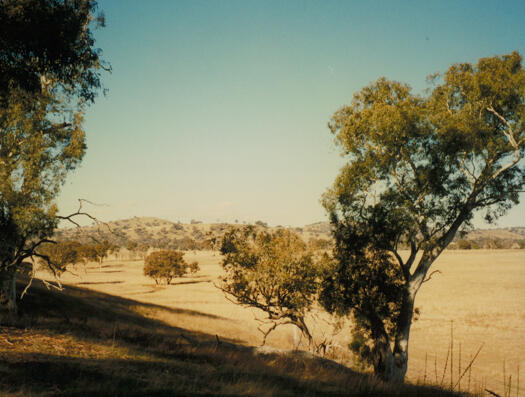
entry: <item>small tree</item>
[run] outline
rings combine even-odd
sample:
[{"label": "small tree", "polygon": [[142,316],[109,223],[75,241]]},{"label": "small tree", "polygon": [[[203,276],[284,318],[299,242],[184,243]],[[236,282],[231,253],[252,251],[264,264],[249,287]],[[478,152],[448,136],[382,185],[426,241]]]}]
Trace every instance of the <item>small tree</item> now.
[{"label": "small tree", "polygon": [[143,259],[144,259],[150,247],[149,244],[143,242],[139,244],[138,244],[136,248],[136,252],[138,252],[140,257]]},{"label": "small tree", "polygon": [[190,274],[194,274],[200,271],[200,267],[198,263],[198,262],[195,261],[191,263],[188,268],[190,273]]},{"label": "small tree", "polygon": [[[515,52],[509,55],[481,59],[475,64],[453,64],[443,77],[434,76],[434,88],[425,96],[413,94],[407,85],[382,78],[355,94],[351,105],[341,108],[333,117],[329,127],[349,160],[324,198],[324,204],[330,215],[335,237],[335,265],[326,281],[321,300],[329,311],[353,315],[359,328],[365,333],[372,345],[370,358],[377,375],[386,380],[403,382],[407,369],[409,335],[415,308],[415,297],[422,284],[430,278],[429,268],[461,229],[469,226],[475,212],[482,210],[487,221],[492,221],[517,203],[525,182],[523,155],[525,148],[525,72],[520,54]],[[405,246],[409,246],[409,256],[404,258],[399,251]]]},{"label": "small tree", "polygon": [[96,257],[99,264],[99,270],[101,270],[103,261],[108,255],[110,253],[114,250],[116,246],[112,244],[107,240],[104,240],[93,245],[93,249],[94,249],[96,253]]},{"label": "small tree", "polygon": [[80,256],[81,244],[74,241],[62,241],[55,243],[46,243],[41,245],[38,249],[40,267],[49,271],[59,278],[66,271],[68,266],[82,262],[82,257]]},{"label": "small tree", "polygon": [[169,250],[165,250],[161,251],[154,251],[145,258],[144,271],[144,275],[153,278],[158,286],[163,280],[169,285],[173,278],[183,276],[186,272],[188,267],[189,267],[183,257],[183,253],[179,251]]},{"label": "small tree", "polygon": [[270,328],[258,328],[264,334],[263,345],[267,337],[278,325],[292,324],[298,327],[311,346],[314,342],[304,317],[316,301],[320,274],[320,266],[299,236],[290,230],[280,229],[274,232],[258,231],[253,225],[240,228],[233,228],[224,234],[221,250],[224,257],[222,265],[226,271],[220,288],[242,305],[258,308],[267,314],[267,323],[271,324]]}]

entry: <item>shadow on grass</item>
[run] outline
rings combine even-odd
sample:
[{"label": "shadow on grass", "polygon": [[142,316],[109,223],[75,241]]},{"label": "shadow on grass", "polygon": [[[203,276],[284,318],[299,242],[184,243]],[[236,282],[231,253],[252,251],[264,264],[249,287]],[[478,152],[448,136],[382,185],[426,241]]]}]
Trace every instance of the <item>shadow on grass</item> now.
[{"label": "shadow on grass", "polygon": [[20,305],[22,320],[33,320],[30,329],[0,328],[0,335],[7,345],[0,343],[0,395],[27,396],[259,396],[409,396],[433,397],[460,395],[433,388],[408,385],[391,385],[380,382],[371,376],[355,372],[345,367],[287,355],[257,355],[249,349],[237,349],[234,345],[210,343],[216,337],[202,332],[195,332],[169,326],[160,321],[143,317],[135,308],[166,310],[187,315],[222,318],[191,310],[175,309],[145,303],[71,286],[61,292],[47,290],[41,282],[36,281]]},{"label": "shadow on grass", "polygon": [[[115,324],[128,326],[133,325],[152,331],[153,336],[162,330],[164,334],[176,336],[182,333],[198,340],[215,340],[215,336],[197,332],[189,331],[168,325],[160,320],[147,318],[142,313],[161,311],[169,314],[202,317],[211,319],[230,320],[224,317],[188,309],[174,308],[149,303],[139,302],[134,300],[74,286],[66,285],[63,291],[49,291],[40,280],[34,280],[32,286],[19,304],[19,311],[22,325],[42,329],[55,330],[59,332],[66,330],[80,336],[92,336],[99,337],[102,329],[93,329],[101,324]],[[237,339],[230,342],[239,342]],[[90,326],[92,322],[96,323]]]},{"label": "shadow on grass", "polygon": [[80,285],[93,285],[110,284],[120,284],[124,282],[122,281],[106,281],[104,282],[79,282],[75,284]]},{"label": "shadow on grass", "polygon": [[[324,396],[328,397],[345,396],[455,396],[459,395],[436,389],[412,386],[391,386],[379,383],[369,377],[347,370],[332,374],[334,378],[304,379],[299,374],[313,371],[307,364],[288,359],[277,361],[272,357],[253,358],[243,354],[229,355],[225,352],[207,350],[195,352],[182,350],[172,354],[170,360],[110,359],[93,359],[66,357],[47,354],[14,354],[7,360],[0,361],[0,392],[5,393],[21,393],[27,395],[80,396],[197,396],[213,395],[217,396],[262,395],[287,396]],[[326,375],[326,370],[320,369],[321,375]]]},{"label": "shadow on grass", "polygon": [[211,279],[207,278],[209,279],[199,280],[187,280],[177,281],[173,281],[169,284],[172,286],[183,285],[193,284],[197,284],[211,282]]}]

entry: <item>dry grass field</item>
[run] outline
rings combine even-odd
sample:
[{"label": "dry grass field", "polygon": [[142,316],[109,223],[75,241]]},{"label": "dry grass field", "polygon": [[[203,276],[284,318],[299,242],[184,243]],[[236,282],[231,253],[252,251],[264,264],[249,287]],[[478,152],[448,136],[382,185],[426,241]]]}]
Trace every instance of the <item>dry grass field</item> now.
[{"label": "dry grass field", "polygon": [[[512,396],[517,396],[518,367],[525,353],[525,250],[471,251],[446,251],[434,265],[434,270],[440,270],[420,290],[416,304],[421,310],[421,317],[412,327],[408,379],[413,382],[441,383],[446,362],[444,385],[450,384],[450,360],[446,361],[453,326],[453,377],[455,382],[479,347],[483,347],[473,366],[469,389],[482,382],[490,389],[503,394],[504,365],[507,379],[512,376]],[[253,310],[233,304],[215,286],[221,273],[220,255],[214,251],[188,252],[185,259],[199,262],[201,269],[195,276],[178,279],[168,287],[156,287],[153,281],[142,275],[143,261],[107,260],[100,271],[96,264],[88,266],[86,274],[80,270],[76,275],[65,273],[62,278],[64,285],[72,285],[155,305],[136,307],[140,314],[170,326],[218,336],[222,339],[248,345],[260,345],[261,335],[257,330],[259,314]],[[284,349],[292,349],[297,341],[293,328],[282,328],[269,338],[267,344]],[[314,328],[315,335],[319,338],[328,333],[328,323],[320,319]],[[336,338],[339,344],[345,346],[344,329]],[[461,381],[462,390],[468,388],[468,374]],[[525,381],[522,380],[519,395],[525,396]]]}]

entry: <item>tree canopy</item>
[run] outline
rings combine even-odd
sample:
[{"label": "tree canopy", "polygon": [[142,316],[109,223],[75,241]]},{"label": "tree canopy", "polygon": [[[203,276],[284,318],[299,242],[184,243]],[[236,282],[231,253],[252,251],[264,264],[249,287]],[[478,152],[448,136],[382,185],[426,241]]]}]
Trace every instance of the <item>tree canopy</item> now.
[{"label": "tree canopy", "polygon": [[81,262],[85,259],[82,256],[82,246],[79,242],[71,241],[61,241],[54,243],[46,243],[41,245],[38,250],[39,255],[39,262],[42,268],[51,272],[58,277],[67,270],[67,267]]},{"label": "tree canopy", "polygon": [[267,316],[267,322],[260,329],[264,336],[263,345],[269,333],[281,324],[295,324],[311,344],[313,339],[304,318],[317,299],[318,285],[322,267],[319,260],[314,257],[300,237],[291,230],[279,229],[273,232],[264,230],[258,231],[254,226],[235,227],[224,234],[221,251],[224,256],[223,264],[226,274],[222,280],[221,289],[240,304],[261,309]]},{"label": "tree canopy", "polygon": [[[323,199],[333,225],[336,244],[334,251],[335,263],[332,275],[325,282],[323,301],[328,310],[352,314],[374,344],[371,358],[377,373],[387,380],[403,380],[406,370],[408,341],[416,294],[427,275],[432,264],[459,231],[470,226],[475,213],[482,212],[489,223],[517,204],[525,182],[523,156],[525,148],[525,74],[520,53],[512,54],[481,59],[475,64],[465,63],[452,65],[444,74],[431,76],[432,85],[425,95],[414,94],[408,85],[382,78],[355,94],[351,103],[336,112],[328,125],[348,161]],[[409,255],[403,258],[400,249],[409,247]]]},{"label": "tree canopy", "polygon": [[103,13],[96,14],[97,2],[93,0],[66,1],[62,0],[3,0],[0,4],[0,75],[0,91],[2,100],[6,100],[5,93],[13,89],[20,89],[25,92],[36,93],[41,91],[44,84],[54,90],[63,90],[70,96],[93,102],[101,86],[100,73],[101,68],[111,69],[101,58],[101,50],[95,47],[90,22],[96,22],[97,27],[105,24]]},{"label": "tree canopy", "polygon": [[144,265],[144,275],[153,278],[157,284],[163,281],[168,285],[170,284],[173,278],[181,277],[188,272],[194,273],[198,271],[199,267],[197,261],[189,264],[184,260],[184,255],[181,251],[169,250],[163,250],[159,251],[154,251],[145,258]]},{"label": "tree canopy", "polygon": [[97,3],[90,0],[69,1],[51,0],[5,0],[0,3],[0,208],[2,227],[0,234],[0,275],[1,292],[9,301],[8,305],[11,313],[16,310],[15,274],[24,259],[38,253],[37,248],[51,236],[60,218],[54,201],[68,173],[80,163],[86,150],[83,116],[87,104],[91,103],[100,88],[100,71],[103,66],[100,56],[100,50],[95,48],[91,28]]}]

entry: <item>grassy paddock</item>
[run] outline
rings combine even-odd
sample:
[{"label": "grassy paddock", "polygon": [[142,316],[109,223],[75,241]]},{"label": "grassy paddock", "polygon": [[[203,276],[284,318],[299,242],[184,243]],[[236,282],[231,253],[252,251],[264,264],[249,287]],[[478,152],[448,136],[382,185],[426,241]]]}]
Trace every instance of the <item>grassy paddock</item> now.
[{"label": "grassy paddock", "polygon": [[[0,326],[0,396],[199,396],[211,395],[222,396],[451,396],[458,395],[433,387],[409,385],[393,386],[379,382],[371,376],[358,373],[340,365],[326,361],[279,354],[255,354],[253,350],[237,347],[226,340],[217,340],[215,336],[171,326],[159,320],[144,317],[140,312],[153,310],[168,311],[173,309],[76,287],[68,286],[63,292],[49,291],[38,280],[20,305],[21,317],[16,327]],[[180,314],[197,318],[208,314],[195,311],[188,311]]]}]

